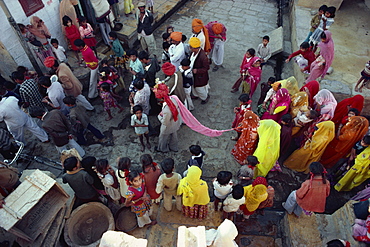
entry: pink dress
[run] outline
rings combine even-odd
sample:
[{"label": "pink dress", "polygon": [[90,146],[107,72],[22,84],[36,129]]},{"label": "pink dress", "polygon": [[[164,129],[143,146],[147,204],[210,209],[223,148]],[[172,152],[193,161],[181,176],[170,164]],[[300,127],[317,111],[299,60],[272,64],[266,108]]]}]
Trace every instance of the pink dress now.
[{"label": "pink dress", "polygon": [[105,111],[110,110],[111,107],[116,108],[118,107],[116,101],[113,97],[111,93],[110,92],[102,91],[100,92],[100,96],[103,101],[104,105],[104,109]]}]

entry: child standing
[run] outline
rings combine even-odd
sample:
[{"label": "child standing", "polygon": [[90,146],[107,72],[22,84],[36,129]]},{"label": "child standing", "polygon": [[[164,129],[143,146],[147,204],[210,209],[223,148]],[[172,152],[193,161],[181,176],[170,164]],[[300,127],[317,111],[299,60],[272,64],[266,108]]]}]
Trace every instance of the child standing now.
[{"label": "child standing", "polygon": [[239,207],[245,203],[244,190],[243,186],[240,184],[236,184],[238,185],[233,186],[232,191],[223,202],[223,218],[226,218],[230,220],[233,220],[233,215],[238,211]]},{"label": "child standing", "polygon": [[265,65],[270,57],[271,57],[271,50],[269,45],[268,45],[270,38],[269,36],[264,36],[262,39],[262,43],[258,45],[257,51],[257,55],[261,60],[261,65]]},{"label": "child standing", "polygon": [[327,5],[322,5],[319,9],[317,14],[311,19],[311,28],[307,37],[307,38],[303,41],[308,43],[310,39],[310,38],[313,33],[318,27],[319,26],[322,15],[326,12],[327,8],[328,8]]},{"label": "child standing", "polygon": [[158,222],[154,221],[151,221],[150,217],[151,211],[150,213],[151,204],[149,195],[146,193],[145,184],[143,180],[142,175],[137,171],[131,171],[128,175],[129,186],[126,195],[126,199],[125,206],[131,206],[131,211],[135,213],[137,218],[139,228],[145,227],[143,226],[147,225],[154,225]]},{"label": "child standing", "polygon": [[53,52],[59,61],[60,62],[66,63],[69,67],[72,67],[68,64],[68,60],[66,56],[66,52],[64,48],[65,47],[63,47],[59,45],[59,41],[56,39],[51,39],[52,49]]},{"label": "child standing", "polygon": [[156,191],[156,187],[159,177],[161,173],[160,169],[157,163],[153,162],[152,158],[149,154],[145,154],[140,157],[140,161],[142,165],[142,169],[144,174],[144,178],[146,182],[146,190],[150,197],[155,203],[159,203],[161,199],[161,194],[157,193]]},{"label": "child standing", "polygon": [[130,171],[131,165],[131,160],[127,157],[118,157],[117,160],[117,164],[118,170],[116,170],[116,176],[120,186],[119,188],[121,196],[121,203],[123,198],[124,199],[127,193],[129,183],[128,180],[128,175]]},{"label": "child standing", "polygon": [[145,137],[147,142],[147,146],[149,150],[151,147],[149,140],[149,131],[148,127],[149,125],[148,116],[144,113],[143,112],[143,108],[139,105],[137,105],[133,107],[133,114],[131,117],[131,126],[135,128],[135,132],[139,137],[140,142],[142,147],[140,152],[144,152],[145,148],[143,134]]},{"label": "child standing", "polygon": [[145,73],[143,66],[141,62],[138,58],[138,52],[135,50],[129,50],[127,53],[130,59],[129,68],[130,66],[130,72],[133,76],[133,80],[135,80],[137,76],[137,74],[141,74],[144,75]]},{"label": "child standing", "polygon": [[163,42],[162,46],[163,50],[161,58],[161,62],[163,63],[170,62],[170,58],[169,49],[171,45],[172,44],[170,44],[167,42]]},{"label": "child standing", "polygon": [[183,85],[186,97],[186,101],[188,108],[189,112],[190,111],[194,110],[194,106],[191,97],[191,87],[193,84],[193,75],[192,70],[190,66],[191,62],[190,59],[186,58],[182,60],[179,67],[179,70],[182,74],[183,81]]},{"label": "child standing", "polygon": [[[190,153],[192,154],[191,158],[188,162],[188,169],[192,166],[197,166],[200,168],[202,168],[203,164],[203,159],[206,153],[203,151],[199,145],[191,145],[189,148]],[[183,175],[186,176],[186,175],[188,171],[189,170],[185,170]]]},{"label": "child standing", "polygon": [[96,46],[97,42],[95,38],[94,31],[90,24],[88,23],[87,22],[86,18],[82,16],[82,17],[77,18],[79,19],[80,28],[79,26],[80,37],[85,43],[88,47],[89,47],[95,52],[95,56],[98,57]]},{"label": "child standing", "polygon": [[310,47],[308,42],[303,42],[300,46],[300,50],[297,51],[292,53],[286,60],[285,62],[288,63],[293,57],[297,57],[295,59],[296,64],[297,63],[301,70],[303,72],[307,71],[307,73],[310,72],[310,67],[313,61],[314,62],[316,58],[316,57],[314,53]]},{"label": "child standing", "polygon": [[175,197],[176,201],[176,206],[177,210],[181,211],[182,205],[181,200],[181,196],[177,196],[177,189],[181,179],[182,179],[181,175],[175,172],[174,171],[174,160],[171,158],[167,158],[162,161],[161,165],[162,169],[165,172],[159,178],[156,187],[156,193],[160,194],[163,190],[163,203],[164,207],[167,211],[171,211],[172,209],[172,198]]},{"label": "child standing", "polygon": [[[232,124],[232,128],[237,128],[243,120],[244,118],[244,114],[246,110],[252,110],[252,102],[250,99],[249,94],[241,94],[239,97],[240,104],[239,107],[235,107],[234,110],[235,116],[234,120]],[[238,135],[235,137],[231,137],[232,140],[237,141],[239,138],[241,134],[241,130],[236,130]]]},{"label": "child standing", "polygon": [[[101,61],[101,70],[105,69],[103,68],[108,68],[108,72],[107,74],[108,80],[113,81],[111,82],[115,83],[121,87],[121,89],[125,89],[125,85],[122,76],[120,76],[116,68],[115,67],[110,65],[108,61],[108,60],[105,59]],[[126,69],[125,65],[124,63],[124,68]],[[118,92],[118,90],[115,91]],[[119,66],[118,68],[120,68]]]},{"label": "child standing", "polygon": [[100,87],[100,96],[103,101],[104,105],[104,110],[107,112],[108,116],[105,120],[108,121],[112,119],[113,117],[110,110],[112,107],[115,108],[119,108],[119,110],[118,112],[120,113],[125,109],[121,107],[121,106],[117,104],[111,93],[111,87],[108,83],[104,82],[106,83],[102,83]]},{"label": "child standing", "polygon": [[[321,35],[324,31],[329,29],[329,28],[334,22],[334,20],[336,9],[334,6],[330,6],[332,7],[328,7],[323,15],[322,15],[319,26],[316,29],[311,36],[309,41],[310,45],[314,45],[316,46],[321,40]],[[313,51],[315,52],[315,48]]]},{"label": "child standing", "polygon": [[72,50],[74,51],[77,61],[77,62],[81,64],[81,62],[79,58],[79,49],[74,45],[74,41],[77,39],[80,39],[81,37],[80,33],[77,27],[73,24],[71,19],[70,17],[65,15],[62,19],[62,22],[65,27],[65,34],[68,40]]},{"label": "child standing", "polygon": [[108,83],[110,86],[110,91],[112,95],[115,99],[120,100],[122,99],[122,97],[115,93],[114,90],[117,86],[117,83],[110,80],[109,77],[109,76],[111,72],[109,67],[104,67],[101,69],[101,73],[99,73],[99,79],[98,88],[100,88],[101,84],[106,83]]},{"label": "child standing", "polygon": [[363,71],[361,72],[361,76],[357,83],[355,87],[355,91],[358,92],[362,92],[362,89],[365,85],[368,89],[370,87],[367,85],[370,79],[370,61],[368,61],[365,65],[365,67]]},{"label": "child standing", "polygon": [[[225,198],[229,195],[232,190],[233,182],[231,179],[232,177],[232,173],[228,171],[221,171],[217,174],[217,178],[213,178],[214,193],[215,197],[214,204],[215,211],[218,211],[218,205],[220,201],[222,203]],[[223,207],[223,205],[222,204],[221,207],[221,211]]]},{"label": "child standing", "polygon": [[103,184],[104,185],[106,194],[114,201],[117,201],[121,199],[121,194],[120,194],[118,181],[115,175],[115,172],[109,164],[107,159],[100,159],[96,161],[96,171]]},{"label": "child standing", "polygon": [[112,40],[112,48],[114,52],[115,63],[115,67],[120,68],[124,67],[126,70],[126,60],[124,57],[126,53],[125,52],[123,48],[119,39],[118,38],[117,33],[112,31],[112,32],[109,33],[109,39]]},{"label": "child standing", "polygon": [[237,177],[239,180],[239,184],[243,185],[241,186],[246,186],[252,184],[254,175],[254,170],[257,165],[258,164],[259,164],[258,158],[255,156],[249,155],[246,159],[246,164],[242,166],[241,167],[237,173]]}]

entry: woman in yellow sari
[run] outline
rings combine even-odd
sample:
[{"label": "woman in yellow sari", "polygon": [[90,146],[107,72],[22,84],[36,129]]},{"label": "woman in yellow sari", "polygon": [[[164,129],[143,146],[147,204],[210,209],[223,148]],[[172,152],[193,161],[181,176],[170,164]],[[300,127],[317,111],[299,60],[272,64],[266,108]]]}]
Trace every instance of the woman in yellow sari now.
[{"label": "woman in yellow sari", "polygon": [[241,205],[239,209],[243,212],[243,216],[246,220],[247,219],[257,210],[261,203],[265,201],[268,197],[267,186],[267,182],[265,178],[263,177],[257,177],[253,182],[252,184],[244,187],[244,190],[245,204]]},{"label": "woman in yellow sari", "polygon": [[284,80],[280,80],[279,82],[281,82],[281,88],[286,88],[291,96],[299,92],[300,91],[298,85],[298,83],[295,77],[293,76],[290,77]]},{"label": "woman in yellow sari", "polygon": [[273,167],[277,160],[279,156],[280,148],[280,132],[281,126],[275,121],[270,119],[260,120],[260,125],[257,130],[259,137],[258,145],[256,150],[253,155],[257,157],[259,162],[255,169],[254,174],[254,179],[258,176],[265,177],[268,173]]},{"label": "woman in yellow sari", "polygon": [[303,147],[293,152],[284,163],[284,167],[285,166],[295,171],[309,173],[309,165],[313,162],[319,161],[328,144],[332,141],[335,135],[335,124],[331,121],[326,121],[316,124],[316,129],[312,137],[312,139],[308,139],[305,143]]},{"label": "woman in yellow sari", "polygon": [[290,115],[294,118],[296,117],[299,111],[304,112],[308,110],[308,96],[306,92],[297,92],[299,93],[295,93],[292,97],[291,95],[290,111]]},{"label": "woman in yellow sari", "polygon": [[354,164],[350,169],[345,175],[334,187],[337,191],[349,191],[356,187],[360,185],[365,181],[370,178],[370,171],[369,167],[370,163],[370,146],[363,151],[359,154],[357,156]]},{"label": "woman in yellow sari", "polygon": [[210,202],[210,198],[208,192],[208,186],[206,182],[201,180],[202,170],[197,166],[191,166],[188,170],[187,176],[180,180],[177,192],[178,195],[182,195],[182,200],[183,204],[182,209],[183,214],[187,217],[193,218],[202,219],[206,218],[208,211],[208,203]]}]

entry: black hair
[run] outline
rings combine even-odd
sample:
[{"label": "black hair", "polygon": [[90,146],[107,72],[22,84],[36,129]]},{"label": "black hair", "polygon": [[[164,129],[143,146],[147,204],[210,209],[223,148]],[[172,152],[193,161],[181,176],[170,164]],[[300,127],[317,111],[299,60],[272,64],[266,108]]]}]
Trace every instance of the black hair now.
[{"label": "black hair", "polygon": [[323,11],[326,12],[326,11],[328,7],[327,5],[322,5],[319,9],[319,11]]},{"label": "black hair", "polygon": [[326,184],[327,180],[326,182],[326,173],[325,169],[321,163],[319,162],[313,162],[309,165],[310,173],[312,173],[314,175],[320,175],[322,176],[322,180],[323,184]]},{"label": "black hair", "polygon": [[290,114],[286,114],[282,116],[281,121],[283,121],[287,124],[289,125],[292,121],[292,116]]},{"label": "black hair", "polygon": [[77,39],[74,41],[74,45],[78,47],[85,47],[86,44],[85,43],[82,39]]},{"label": "black hair", "polygon": [[191,62],[190,59],[186,58],[184,58],[180,63],[180,65],[185,66],[190,66]]},{"label": "black hair", "polygon": [[74,96],[70,95],[69,95],[64,98],[63,99],[63,103],[66,104],[71,105],[75,105],[76,103],[76,98]]},{"label": "black hair", "polygon": [[76,166],[77,168],[78,160],[76,157],[72,156],[73,157],[70,157],[64,160],[63,165],[64,168],[68,171],[73,171],[73,170]]},{"label": "black hair", "polygon": [[182,42],[185,42],[187,40],[187,36],[183,34],[182,37]]},{"label": "black hair", "polygon": [[68,26],[67,23],[70,22],[72,23],[72,20],[69,16],[65,15],[62,17],[62,24],[67,27]]},{"label": "black hair", "polygon": [[38,79],[38,83],[43,86],[48,87],[50,87],[52,83],[51,82],[50,77],[46,76],[42,76]]},{"label": "black hair", "polygon": [[173,172],[174,166],[174,160],[171,158],[165,158],[161,163],[162,170],[163,170],[165,174],[171,174]]},{"label": "black hair", "polygon": [[268,81],[271,83],[272,83],[276,82],[276,78],[274,77],[269,77]]},{"label": "black hair", "polygon": [[54,58],[54,63],[53,67],[59,67],[59,63],[56,58],[55,60]]},{"label": "black hair", "polygon": [[11,79],[15,81],[16,80],[22,80],[23,82],[24,78],[24,74],[18,71],[14,71],[13,73],[12,71],[11,78]]},{"label": "black hair", "polygon": [[97,160],[94,156],[86,156],[88,157],[84,157],[81,162],[81,166],[86,170],[92,170],[92,167],[94,167],[96,163],[96,159]]},{"label": "black hair", "polygon": [[144,88],[144,82],[143,80],[139,78],[135,78],[134,82],[133,80],[133,85],[136,89],[140,90]]},{"label": "black hair", "polygon": [[138,111],[144,112],[143,111],[143,109],[141,105],[135,105],[132,110],[134,114]]},{"label": "black hair", "polygon": [[320,36],[321,39],[326,39],[327,37],[325,33],[326,32],[322,32]]},{"label": "black hair", "polygon": [[131,170],[127,177],[129,182],[132,182],[134,179],[135,178],[139,176],[140,176],[140,175],[139,171],[135,170],[132,171]]},{"label": "black hair", "polygon": [[362,140],[365,144],[370,145],[370,136],[369,135],[365,135]]},{"label": "black hair", "polygon": [[232,177],[232,173],[228,171],[220,171],[219,173],[218,171],[217,178],[217,182],[221,185],[227,185],[230,181]]},{"label": "black hair", "polygon": [[55,43],[59,45],[59,41],[57,39],[53,38],[53,40],[52,38],[50,42],[51,44]]},{"label": "black hair", "polygon": [[266,35],[265,37],[264,35],[262,39],[265,40],[269,41],[270,39],[270,37]]},{"label": "black hair", "polygon": [[148,60],[149,58],[149,54],[145,51],[144,50],[140,52],[138,56],[139,60],[145,59]]},{"label": "black hair", "polygon": [[248,165],[255,166],[259,163],[259,162],[257,157],[252,155],[247,156],[247,159],[246,159],[248,163]]},{"label": "black hair", "polygon": [[96,161],[96,165],[95,165],[97,172],[100,172],[98,173],[103,174],[104,170],[108,167],[109,163],[107,159],[100,159]]},{"label": "black hair", "polygon": [[[117,162],[118,170],[122,171],[127,170],[129,171],[131,166],[131,162],[130,158],[126,157],[120,157]],[[118,171],[118,176],[121,178],[125,178],[121,176],[119,172]]]},{"label": "black hair", "polygon": [[131,50],[133,49],[129,50],[128,50],[126,54],[128,56],[132,56],[133,55],[137,57],[138,57],[138,53],[137,50]]},{"label": "black hair", "polygon": [[[102,77],[103,82],[104,81],[108,80],[108,77],[110,73],[110,68],[108,67],[102,67],[100,68],[100,72],[99,76]],[[104,71],[104,76],[103,74]]]},{"label": "black hair", "polygon": [[326,246],[329,247],[345,247],[345,246],[339,239],[336,239],[332,240],[326,243]]},{"label": "black hair", "polygon": [[236,184],[238,185],[233,186],[232,193],[233,198],[237,200],[242,198],[244,195],[244,189],[242,185],[240,184]]},{"label": "black hair", "polygon": [[241,94],[238,99],[239,101],[245,103],[249,101],[250,99],[250,98],[249,94],[245,93],[243,94]]},{"label": "black hair", "polygon": [[25,25],[21,23],[17,23],[18,26],[21,31],[25,29],[27,27]]},{"label": "black hair", "polygon": [[252,56],[256,55],[255,54],[255,49],[251,48],[246,51]]},{"label": "black hair", "polygon": [[105,82],[100,85],[100,86],[103,91],[109,92],[111,88],[110,84]]},{"label": "black hair", "polygon": [[24,66],[18,66],[16,70],[24,74],[28,71],[28,70],[29,69]]},{"label": "black hair", "polygon": [[358,109],[354,108],[350,108],[348,112],[348,113],[351,112],[355,113],[355,116],[359,116],[360,113]]},{"label": "black hair", "polygon": [[103,59],[101,62],[101,65],[105,64],[109,65],[109,61],[107,59]]},{"label": "black hair", "polygon": [[112,31],[110,33],[109,31],[109,36],[115,39],[119,38],[118,37],[116,32]]},{"label": "black hair", "polygon": [[331,15],[331,18],[334,18],[335,16],[336,8],[333,6],[331,6],[327,8],[326,11],[327,13],[328,11]]},{"label": "black hair", "polygon": [[201,154],[202,152],[202,150],[200,146],[198,145],[192,145],[189,147],[189,151],[194,155],[197,156]]},{"label": "black hair", "polygon": [[310,119],[316,120],[315,119],[319,116],[319,113],[318,112],[314,110],[310,110]]},{"label": "black hair", "polygon": [[151,167],[153,168],[153,171],[156,171],[157,168],[156,167],[153,163],[153,160],[150,154],[144,154],[140,157],[140,161],[142,165],[142,169],[145,174],[145,172],[146,168]]},{"label": "black hair", "polygon": [[168,49],[171,45],[167,42],[163,42],[162,47],[164,49]]},{"label": "black hair", "polygon": [[303,42],[302,44],[301,42],[300,48],[304,49],[308,49],[310,46],[308,42]]},{"label": "black hair", "polygon": [[29,109],[29,115],[34,118],[37,117],[42,117],[44,115],[45,111],[43,108],[36,106],[31,106]]},{"label": "black hair", "polygon": [[81,25],[81,23],[87,21],[85,17],[84,16],[80,16],[79,18],[78,16],[78,21]]},{"label": "black hair", "polygon": [[168,26],[166,29],[167,34],[168,32],[168,30],[171,29],[174,31],[174,27],[172,26]]},{"label": "black hair", "polygon": [[165,40],[166,40],[170,37],[170,33],[163,33],[162,35],[162,39]]},{"label": "black hair", "polygon": [[12,82],[8,81],[5,81],[3,85],[4,86],[6,90],[10,90],[10,91],[15,89],[16,88],[16,84]]}]

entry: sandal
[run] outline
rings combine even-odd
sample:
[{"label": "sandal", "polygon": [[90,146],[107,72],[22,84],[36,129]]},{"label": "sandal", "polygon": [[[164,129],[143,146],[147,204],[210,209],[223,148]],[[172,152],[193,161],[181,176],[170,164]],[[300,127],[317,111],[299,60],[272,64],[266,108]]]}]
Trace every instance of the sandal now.
[{"label": "sandal", "polygon": [[232,139],[230,140],[236,141],[240,138],[234,136],[230,138]]}]

